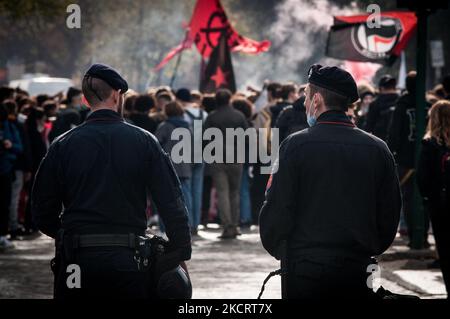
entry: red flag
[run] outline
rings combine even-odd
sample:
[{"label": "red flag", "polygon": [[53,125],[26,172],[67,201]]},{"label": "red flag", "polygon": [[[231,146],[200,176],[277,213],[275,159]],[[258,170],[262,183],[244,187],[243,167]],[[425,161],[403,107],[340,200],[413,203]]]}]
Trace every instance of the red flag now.
[{"label": "red flag", "polygon": [[384,63],[391,64],[406,46],[416,27],[417,19],[413,12],[381,12],[381,22],[379,27],[369,27],[367,24],[368,15],[346,16],[336,16],[334,24],[331,28],[327,44],[327,55],[335,58],[354,61]]},{"label": "red flag", "polygon": [[225,32],[228,45],[231,51],[237,51],[252,54],[256,54],[267,51],[270,47],[271,43],[267,40],[259,42],[239,35],[230,24],[225,12],[219,0],[198,0],[195,7],[188,29],[188,33],[185,40],[178,46],[172,49],[159,65],[154,69],[159,69],[167,63],[170,59],[183,50],[190,47],[194,42],[203,58],[208,58],[211,54],[213,50],[218,44],[222,32]]}]

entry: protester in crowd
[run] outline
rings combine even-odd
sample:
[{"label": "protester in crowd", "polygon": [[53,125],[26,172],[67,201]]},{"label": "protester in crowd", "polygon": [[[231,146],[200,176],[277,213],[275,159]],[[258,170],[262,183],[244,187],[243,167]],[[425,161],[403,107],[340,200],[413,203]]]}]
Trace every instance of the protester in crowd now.
[{"label": "protester in crowd", "polygon": [[360,101],[357,102],[357,106],[355,110],[356,122],[357,127],[364,129],[366,125],[367,117],[370,105],[375,97],[375,90],[368,84],[365,83],[358,86],[358,90],[360,98]]},{"label": "protester in crowd", "polygon": [[271,118],[272,118],[270,109],[278,102],[280,101],[280,92],[282,87],[280,83],[276,82],[268,83],[263,92],[266,93],[267,101],[265,102],[259,101],[265,96],[262,94],[255,103],[266,103],[264,107],[259,110],[255,104],[256,112],[253,118],[253,124],[256,129],[263,128],[271,128]]},{"label": "protester in crowd", "polygon": [[167,119],[164,111],[167,104],[173,101],[172,95],[171,95],[170,91],[169,91],[165,89],[160,89],[160,91],[159,89],[155,95],[156,101],[155,109],[154,107],[151,111],[151,112],[150,116],[155,120],[158,125]]},{"label": "protester in crowd", "polygon": [[159,96],[161,94],[166,94],[173,95],[173,93],[170,87],[168,86],[161,86],[155,89],[154,93],[155,96]]},{"label": "protester in crowd", "polygon": [[42,104],[46,101],[52,98],[47,94],[40,94],[34,97],[34,98],[37,107],[42,107]]},{"label": "protester in crowd", "polygon": [[131,120],[130,119],[131,114],[134,112],[134,105],[137,98],[139,94],[133,90],[129,89],[126,94],[125,97],[124,105],[123,110],[123,116],[126,120],[132,124],[133,124]]},{"label": "protester in crowd", "polygon": [[[264,165],[259,157],[260,152],[270,155],[271,149],[271,143],[272,135],[271,137],[272,116],[271,109],[280,99],[281,84],[277,82],[268,82],[260,96],[255,103],[255,113],[252,120],[253,126],[257,131],[259,140],[260,139],[265,142],[260,146],[258,142],[258,148],[262,147],[262,151],[258,149],[258,161],[253,166],[253,178],[251,186],[251,197],[252,207],[254,214],[253,218],[256,222],[258,219],[258,215],[257,215],[261,208],[265,199],[265,194],[266,186],[270,175],[261,173],[261,167]],[[259,108],[257,104],[266,103],[264,107]],[[265,97],[266,97],[266,101],[260,101]],[[262,138],[258,135],[263,134]]]},{"label": "protester in crowd", "polygon": [[6,86],[1,86],[0,89],[0,103],[3,103],[3,101],[11,99],[14,99],[14,89],[11,88]]},{"label": "protester in crowd", "polygon": [[448,74],[443,78],[442,82],[442,86],[444,90],[445,94],[445,99],[450,100],[450,74]]},{"label": "protester in crowd", "polygon": [[284,139],[291,134],[309,127],[307,121],[306,113],[304,104],[305,96],[303,95],[292,104],[294,105],[287,106],[280,114],[277,121],[276,126],[279,130],[279,139],[281,143]]},{"label": "protester in crowd", "polygon": [[130,124],[135,124],[130,119],[131,114],[133,114],[134,110],[134,103],[135,103],[138,96],[138,94],[130,94],[127,92],[125,99],[125,100],[123,103],[123,116],[126,121],[132,123]]},{"label": "protester in crowd", "polygon": [[[277,120],[281,112],[287,107],[292,105],[299,97],[299,92],[297,87],[294,83],[280,84],[275,82],[267,85],[267,97],[270,106],[266,106],[253,121],[255,129],[258,129],[258,134],[264,134],[263,140],[267,142],[263,145],[257,145],[263,148],[262,152],[268,154],[271,152],[272,130],[277,124]],[[254,177],[251,190],[252,196],[253,209],[259,211],[264,201],[265,191],[269,176],[266,174],[261,174],[261,168],[262,164],[258,158],[258,163],[253,166],[253,173]],[[263,130],[259,130],[261,127]]]},{"label": "protester in crowd", "polygon": [[357,119],[356,111],[357,105],[356,103],[351,103],[348,107],[347,111],[345,113],[350,120],[354,125],[356,125]]},{"label": "protester in crowd", "polygon": [[49,140],[52,141],[57,137],[62,134],[79,125],[83,122],[87,115],[86,111],[83,108],[83,112],[81,115],[82,107],[82,99],[81,90],[71,87],[67,93],[67,98],[65,107],[62,106],[58,114],[57,113],[57,118],[49,135]]},{"label": "protester in crowd", "polygon": [[[250,174],[252,167],[248,155],[249,153],[247,149],[246,156],[246,160],[243,166],[243,170],[242,174],[240,192],[240,226],[245,228],[249,228],[253,224],[252,215],[252,211],[250,193],[250,182],[251,178]],[[252,126],[251,120],[253,112],[253,107],[252,103],[248,100],[244,98],[235,98],[232,102],[232,107],[237,110],[241,112],[246,118],[248,127]]]},{"label": "protester in crowd", "polygon": [[67,107],[70,108],[77,110],[80,116],[80,123],[84,122],[91,111],[89,107],[83,103],[83,96],[81,90],[77,88],[71,87],[68,91],[66,96],[67,98]]},{"label": "protester in crowd", "polygon": [[429,113],[429,121],[427,131],[423,141],[417,176],[419,188],[424,200],[424,205],[430,215],[437,251],[439,255],[439,263],[441,268],[446,289],[448,295],[450,291],[450,213],[449,215],[450,207],[450,101],[442,100],[433,105]]},{"label": "protester in crowd", "polygon": [[161,94],[156,95],[156,101],[157,101],[155,110],[158,111],[163,112],[167,104],[173,101],[173,99],[172,95],[166,92],[159,93]]},{"label": "protester in crowd", "polygon": [[11,191],[11,200],[9,212],[9,232],[11,240],[15,240],[20,236],[26,235],[25,231],[19,223],[19,209],[20,195],[25,183],[29,181],[31,177],[31,159],[30,148],[27,136],[25,133],[23,123],[20,123],[18,119],[18,107],[14,100],[6,100],[3,104],[8,114],[8,120],[9,124],[17,129],[22,145],[23,150],[18,154],[14,163],[14,173]]},{"label": "protester in crowd", "polygon": [[[406,78],[406,91],[401,95],[396,104],[395,110],[393,114],[392,123],[390,128],[387,142],[390,149],[394,154],[398,167],[399,178],[403,196],[402,215],[402,220],[400,224],[400,231],[403,235],[407,230],[411,240],[411,219],[414,202],[413,194],[414,190],[415,151],[416,137],[416,128],[415,130],[416,120],[416,71],[410,71]],[[427,247],[428,245],[427,239],[428,235],[428,227],[425,227],[423,236]]]},{"label": "protester in crowd", "polygon": [[56,120],[56,117],[58,113],[58,104],[55,100],[49,99],[42,104],[42,109],[43,109],[47,119],[50,120]]},{"label": "protester in crowd", "polygon": [[202,98],[201,108],[209,114],[210,113],[216,109],[216,103],[214,94],[204,94]]},{"label": "protester in crowd", "polygon": [[50,141],[49,135],[53,128],[53,125],[56,120],[58,111],[58,103],[54,100],[47,100],[42,104],[42,108],[44,111],[46,119],[46,121],[44,125],[44,131],[43,135],[47,145],[47,149],[49,147]]},{"label": "protester in crowd", "polygon": [[11,200],[11,196],[14,168],[14,162],[16,159],[17,154],[21,153],[23,149],[19,133],[16,127],[8,121],[8,114],[4,105],[0,103],[0,191],[0,251],[6,249],[12,248],[15,246],[7,239],[9,222],[9,211]]},{"label": "protester in crowd", "polygon": [[18,98],[17,97],[16,101],[18,108],[18,121],[22,124],[24,124],[31,110],[35,105],[35,101],[27,97],[22,96]]},{"label": "protester in crowd", "polygon": [[[223,156],[220,163],[213,163],[211,166],[214,185],[216,187],[218,196],[218,208],[223,229],[223,232],[220,238],[225,239],[233,239],[240,233],[238,227],[240,211],[239,210],[240,203],[239,194],[243,165],[236,162],[230,163],[226,163],[226,153],[232,151],[231,147],[237,149],[236,145],[228,145],[223,141]],[[231,107],[230,102],[232,94],[228,89],[219,89],[216,93],[216,97],[217,108],[207,118],[205,124],[205,129],[212,128],[218,128],[225,138],[227,128],[238,128],[247,129],[248,125],[244,115],[240,112]]]},{"label": "protester in crowd", "polygon": [[[156,130],[155,135],[159,141],[164,150],[171,156],[172,148],[180,141],[171,139],[172,132],[176,129],[181,128],[189,129],[189,123],[185,120],[183,107],[177,102],[173,101],[166,105],[165,112],[167,116],[167,120],[160,124]],[[187,162],[181,162],[173,161],[173,165],[180,181],[188,212],[191,225],[193,224],[192,217],[192,180],[191,182],[192,174],[192,164]]]},{"label": "protester in crowd", "polygon": [[196,105],[201,106],[202,102],[202,93],[197,90],[192,90],[191,93],[191,102]]},{"label": "protester in crowd", "polygon": [[[44,157],[48,148],[48,142],[45,138],[46,133],[45,130],[45,124],[47,119],[44,110],[39,107],[33,107],[25,123],[24,129],[29,141],[31,157],[31,177],[30,181],[27,185],[27,192],[31,194],[31,190],[33,182],[41,161]],[[31,214],[31,204],[29,200],[26,205],[25,218],[25,226],[27,233],[32,234],[38,231]]]},{"label": "protester in crowd", "polygon": [[157,124],[156,120],[150,117],[150,110],[155,107],[155,102],[153,98],[147,94],[143,94],[136,97],[134,104],[134,110],[129,117],[133,124],[150,132],[150,133],[154,133],[157,128]]},{"label": "protester in crowd", "polygon": [[431,90],[427,92],[427,103],[428,101],[431,105],[442,99],[445,99],[446,95],[446,93],[444,89],[442,84],[438,84]]},{"label": "protester in crowd", "polygon": [[389,75],[384,75],[379,82],[379,94],[375,100],[370,104],[366,122],[365,130],[370,133],[371,133],[385,141],[387,140],[388,133],[396,103],[399,96],[396,90],[396,86],[397,82],[396,79]]},{"label": "protester in crowd", "polygon": [[279,98],[280,97],[282,101],[278,101],[275,105],[270,108],[271,114],[271,127],[275,127],[276,125],[279,114],[288,106],[292,105],[299,97],[298,90],[295,84],[291,83],[285,84],[281,87]]},{"label": "protester in crowd", "polygon": [[199,104],[192,102],[192,95],[188,89],[182,88],[177,91],[176,94],[177,101],[183,106],[185,112],[184,115],[185,121],[189,123],[190,129],[193,135],[192,156],[192,176],[191,180],[192,184],[191,187],[192,209],[190,212],[192,215],[190,221],[193,235],[197,235],[197,229],[201,221],[201,209],[203,189],[203,176],[204,172],[203,151],[202,147],[195,147],[197,145],[202,146],[203,142],[203,132],[202,127],[207,117],[207,113],[202,109],[201,109]]},{"label": "protester in crowd", "polygon": [[[212,175],[211,168],[210,164],[205,163],[204,173],[203,180],[202,205],[201,224],[206,228],[209,221],[209,211],[211,204],[211,194],[213,186],[212,181]],[[215,96],[212,94],[205,94],[202,98],[201,108],[209,114],[216,109],[216,105]]]},{"label": "protester in crowd", "polygon": [[[249,94],[247,94],[246,98],[254,105],[257,101],[259,105],[262,104],[258,101],[261,96],[262,92],[256,89],[251,86],[247,86],[247,91],[249,91]],[[256,108],[254,111],[255,114],[256,110]]]}]

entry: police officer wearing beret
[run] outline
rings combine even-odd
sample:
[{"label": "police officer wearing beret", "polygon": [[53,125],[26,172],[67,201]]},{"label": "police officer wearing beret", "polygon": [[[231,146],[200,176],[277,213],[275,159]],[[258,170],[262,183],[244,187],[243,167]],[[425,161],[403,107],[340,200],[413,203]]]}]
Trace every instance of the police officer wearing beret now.
[{"label": "police officer wearing beret", "polygon": [[[154,136],[147,131],[126,123],[122,116],[124,94],[128,89],[128,84],[116,71],[107,65],[95,64],[85,74],[82,85],[83,93],[92,110],[85,123],[56,138],[39,168],[32,193],[32,207],[35,219],[41,231],[51,237],[56,238],[61,257],[56,260],[55,298],[87,297],[148,298],[148,272],[143,271],[142,259],[136,255],[138,238],[145,235],[147,224],[146,216],[147,192],[151,195],[165,224],[175,264],[191,258],[191,240],[187,214],[179,182],[168,155],[164,152]],[[80,267],[81,289],[76,284],[76,279],[67,277],[71,270],[66,267],[72,263]],[[75,283],[74,287],[68,287],[67,281]]]},{"label": "police officer wearing beret", "polygon": [[285,292],[287,298],[313,299],[322,298],[366,298],[371,295],[367,284],[369,264],[375,262],[371,257],[382,254],[391,244],[396,234],[401,206],[401,197],[394,159],[386,144],[380,139],[357,128],[345,114],[350,104],[358,100],[357,86],[351,74],[337,67],[324,67],[314,64],[309,72],[305,104],[309,128],[291,135],[281,145],[278,160],[269,183],[265,202],[260,214],[260,233],[263,245],[271,255],[286,262]]}]

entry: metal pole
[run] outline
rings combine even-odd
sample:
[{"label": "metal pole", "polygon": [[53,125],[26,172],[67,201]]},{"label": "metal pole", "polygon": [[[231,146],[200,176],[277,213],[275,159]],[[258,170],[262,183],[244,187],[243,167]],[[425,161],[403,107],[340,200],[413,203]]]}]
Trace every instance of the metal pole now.
[{"label": "metal pole", "polygon": [[180,52],[177,58],[177,60],[174,71],[171,78],[170,84],[170,88],[174,89],[173,88],[173,85],[175,81],[178,70],[181,60],[183,52],[184,51]]},{"label": "metal pole", "polygon": [[[416,172],[421,151],[421,145],[422,139],[425,133],[425,122],[426,116],[425,112],[426,70],[427,46],[427,23],[428,13],[426,9],[417,9],[416,14],[418,19],[417,26],[417,62],[416,93],[416,137],[415,158]],[[425,219],[422,199],[418,189],[416,177],[414,180],[414,201],[413,210],[411,218],[411,249],[423,249],[425,238]]]},{"label": "metal pole", "polygon": [[[170,88],[174,89],[173,88],[173,85],[175,81],[177,74],[178,70],[181,60],[184,49],[178,54],[178,55],[176,64],[171,78],[170,84]],[[183,42],[183,47],[189,36],[189,30],[186,30],[185,36]]]}]

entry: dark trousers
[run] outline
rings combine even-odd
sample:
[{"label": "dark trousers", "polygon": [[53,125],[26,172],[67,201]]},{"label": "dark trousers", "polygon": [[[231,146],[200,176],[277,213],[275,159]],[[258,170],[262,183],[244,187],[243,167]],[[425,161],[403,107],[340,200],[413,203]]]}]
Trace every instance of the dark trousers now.
[{"label": "dark trousers", "polygon": [[[57,272],[58,274],[55,279],[55,299],[79,299],[89,298],[128,299],[144,299],[149,298],[149,280],[147,271],[139,271],[134,256],[134,251],[128,248],[100,248],[84,248],[73,251],[73,260],[64,262]],[[66,272],[68,264],[74,264],[78,265],[80,270],[81,288],[75,288],[69,289],[67,286],[67,278],[72,274]]]},{"label": "dark trousers", "polygon": [[236,164],[216,163],[211,166],[214,185],[216,188],[218,196],[218,209],[222,225],[226,228],[235,227],[239,226],[240,206],[240,188],[243,164]]},{"label": "dark trousers", "polygon": [[6,236],[8,233],[9,209],[11,201],[12,179],[12,174],[10,173],[0,175],[0,236]]},{"label": "dark trousers", "polygon": [[436,244],[436,248],[439,256],[439,261],[448,296],[450,293],[450,231],[449,233],[450,225],[450,221],[449,210],[450,208],[448,204],[443,204],[436,203],[433,205],[426,206],[429,212]]},{"label": "dark trousers", "polygon": [[289,262],[289,268],[287,282],[287,299],[294,299],[316,300],[323,299],[368,299],[371,291],[367,285],[367,279],[370,274],[366,272],[371,260],[363,261],[358,261],[342,257],[327,257],[312,256],[308,257],[303,257]]},{"label": "dark trousers", "polygon": [[209,211],[211,200],[212,179],[212,177],[210,176],[206,176],[205,174],[203,182],[202,201],[202,207],[201,224],[206,225],[209,221]]},{"label": "dark trousers", "polygon": [[[412,236],[411,232],[413,228],[411,219],[412,219],[414,203],[414,173],[408,178],[406,178],[406,175],[410,169],[405,167],[399,166],[398,169],[399,178],[402,183],[401,187],[402,195],[402,212],[405,218],[408,230],[408,234],[410,241]],[[429,216],[425,211],[424,216],[424,232],[423,234],[424,242],[427,242],[428,238],[429,220]]]}]

